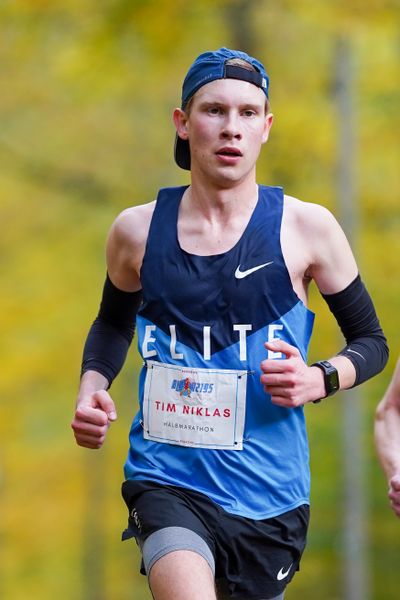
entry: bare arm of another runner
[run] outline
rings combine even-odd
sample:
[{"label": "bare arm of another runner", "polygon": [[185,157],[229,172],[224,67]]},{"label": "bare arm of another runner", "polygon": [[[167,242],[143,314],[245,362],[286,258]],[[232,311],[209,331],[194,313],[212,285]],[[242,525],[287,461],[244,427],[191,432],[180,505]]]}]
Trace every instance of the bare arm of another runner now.
[{"label": "bare arm of another runner", "polygon": [[396,366],[392,379],[383,398],[377,407],[375,419],[375,444],[378,455],[389,484],[389,490],[388,495],[393,510],[398,517],[400,517],[400,358]]}]

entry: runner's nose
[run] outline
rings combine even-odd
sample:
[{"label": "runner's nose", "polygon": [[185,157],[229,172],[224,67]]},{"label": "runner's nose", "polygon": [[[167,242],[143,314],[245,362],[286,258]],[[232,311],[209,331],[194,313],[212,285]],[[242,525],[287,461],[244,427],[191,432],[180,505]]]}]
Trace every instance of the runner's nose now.
[{"label": "runner's nose", "polygon": [[225,139],[231,139],[235,138],[240,140],[242,136],[240,129],[238,120],[238,116],[232,113],[228,113],[224,121],[223,128],[221,132],[221,136]]}]

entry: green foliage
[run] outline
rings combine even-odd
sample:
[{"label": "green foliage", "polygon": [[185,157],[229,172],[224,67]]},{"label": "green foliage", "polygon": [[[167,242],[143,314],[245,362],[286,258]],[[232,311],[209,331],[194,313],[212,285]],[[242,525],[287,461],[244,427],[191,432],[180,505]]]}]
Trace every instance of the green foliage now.
[{"label": "green foliage", "polygon": [[[0,597],[10,600],[69,598],[118,600],[150,598],[144,578],[137,575],[138,555],[134,543],[118,541],[127,517],[119,492],[130,421],[136,409],[137,354],[133,351],[113,391],[120,412],[102,452],[92,453],[76,447],[69,427],[75,399],[82,346],[90,323],[96,314],[104,273],[104,242],[110,224],[123,207],[152,200],[159,187],[187,182],[189,177],[174,166],[172,152],[174,133],[170,112],[180,103],[180,83],[192,59],[205,49],[236,45],[239,35],[266,64],[271,76],[271,99],[276,122],[259,164],[259,182],[284,185],[289,194],[326,205],[341,219],[337,206],[336,176],[338,115],[336,108],[335,50],[338,36],[346,36],[351,42],[355,66],[354,80],[357,138],[355,168],[357,176],[360,226],[354,241],[355,253],[389,339],[392,355],[386,372],[364,386],[363,445],[367,477],[369,553],[372,598],[390,600],[397,597],[396,524],[385,499],[386,486],[375,456],[372,437],[373,410],[386,386],[399,351],[398,281],[399,233],[399,173],[398,1],[389,0],[318,2],[312,0],[191,2],[163,0],[142,2],[122,0],[5,0],[0,7],[0,116],[0,206],[2,223],[0,273],[4,288],[0,297],[1,345],[2,449],[0,457],[1,524]],[[343,489],[342,416],[340,400],[335,399],[307,408],[313,478],[313,514],[308,546],[301,572],[287,591],[287,598],[341,598]],[[311,359],[332,356],[341,342],[331,315],[314,289],[309,302],[317,317]],[[235,26],[236,15],[241,14],[241,28]]]}]

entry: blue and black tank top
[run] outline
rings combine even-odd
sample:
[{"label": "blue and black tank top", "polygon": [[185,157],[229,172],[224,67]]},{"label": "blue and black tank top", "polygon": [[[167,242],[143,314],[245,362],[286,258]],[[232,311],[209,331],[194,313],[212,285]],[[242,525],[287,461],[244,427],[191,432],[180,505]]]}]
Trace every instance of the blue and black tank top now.
[{"label": "blue and black tank top", "polygon": [[[186,187],[160,189],[153,215],[141,271],[143,302],[137,317],[138,348],[145,362],[139,380],[139,410],[133,421],[130,433],[130,447],[125,466],[126,479],[146,480],[193,489],[203,493],[231,513],[255,519],[270,518],[309,502],[309,455],[303,408],[289,409],[273,405],[260,382],[260,364],[268,355],[263,343],[279,338],[297,347],[305,360],[312,330],[314,315],[295,294],[282,253],[280,240],[283,209],[283,188],[259,186],[259,199],[240,240],[227,252],[210,256],[193,255],[183,250],[178,242],[177,223],[180,203]],[[194,369],[247,371],[246,400],[242,450],[196,447],[145,439],[143,427],[144,396],[149,362]],[[157,408],[165,413],[165,422],[173,426],[176,409],[171,397],[159,397]],[[190,394],[190,377],[177,378],[174,393]],[[215,409],[209,416],[207,423],[224,419],[224,413]],[[212,390],[206,384],[202,384],[202,392]],[[204,414],[201,409],[196,418],[201,419]],[[277,352],[272,358],[283,359]]]}]

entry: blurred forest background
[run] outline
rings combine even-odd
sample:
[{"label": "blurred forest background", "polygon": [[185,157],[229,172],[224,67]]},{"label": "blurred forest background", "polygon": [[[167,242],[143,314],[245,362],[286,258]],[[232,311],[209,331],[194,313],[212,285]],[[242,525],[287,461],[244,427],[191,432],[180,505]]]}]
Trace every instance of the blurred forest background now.
[{"label": "blurred forest background", "polygon": [[[364,494],[365,559],[369,597],[374,600],[394,600],[399,597],[400,523],[388,508],[386,483],[372,447],[374,409],[388,382],[399,352],[399,193],[400,67],[399,0],[201,0],[0,0],[0,214],[1,218],[0,373],[1,412],[0,489],[0,599],[150,600],[145,579],[138,574],[138,555],[133,542],[119,543],[127,517],[119,491],[130,423],[137,406],[136,382],[139,363],[135,347],[112,391],[120,413],[101,452],[76,448],[70,426],[77,389],[82,347],[90,324],[96,314],[105,273],[104,242],[113,219],[124,207],[153,200],[159,187],[189,183],[188,174],[174,166],[172,109],[180,103],[181,82],[191,62],[200,52],[224,45],[250,51],[264,62],[271,77],[271,102],[276,121],[259,163],[258,178],[261,183],[284,186],[288,194],[326,205],[347,228],[338,197],[338,134],[343,116],[338,109],[337,48],[344,39],[352,54],[355,145],[353,163],[356,185],[356,227],[352,242],[361,273],[371,293],[392,350],[386,371],[361,388],[361,443],[365,485]],[[286,599],[342,600],[346,566],[343,560],[345,496],[343,472],[348,457],[343,450],[343,411],[348,395],[344,394],[307,409],[312,461],[312,522],[301,571],[287,590]],[[309,304],[318,315],[309,359],[327,358],[344,343],[328,310],[314,289]]]}]

